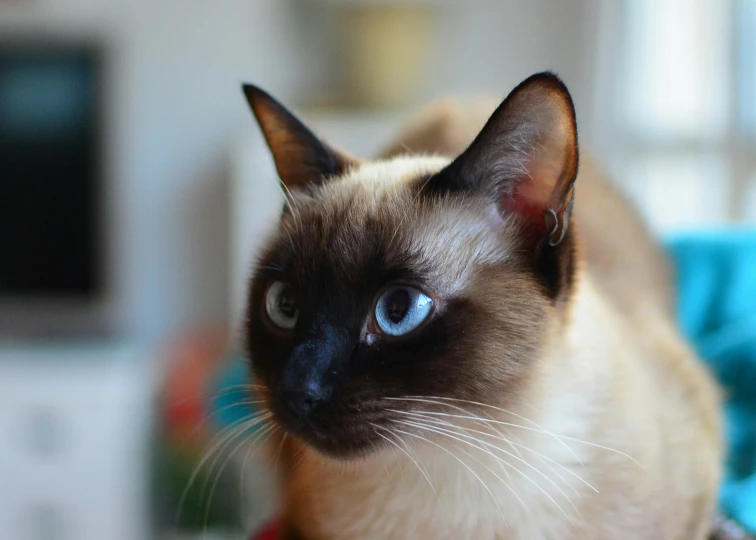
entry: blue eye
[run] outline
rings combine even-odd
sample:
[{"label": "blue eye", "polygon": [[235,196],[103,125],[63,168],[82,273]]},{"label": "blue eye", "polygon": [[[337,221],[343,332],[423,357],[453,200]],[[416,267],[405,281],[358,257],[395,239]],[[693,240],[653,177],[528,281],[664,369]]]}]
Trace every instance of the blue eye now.
[{"label": "blue eye", "polygon": [[432,312],[433,300],[428,296],[416,289],[409,287],[397,286],[384,291],[379,298],[375,307],[375,321],[382,332],[392,336],[399,336],[409,333],[425,321]]}]

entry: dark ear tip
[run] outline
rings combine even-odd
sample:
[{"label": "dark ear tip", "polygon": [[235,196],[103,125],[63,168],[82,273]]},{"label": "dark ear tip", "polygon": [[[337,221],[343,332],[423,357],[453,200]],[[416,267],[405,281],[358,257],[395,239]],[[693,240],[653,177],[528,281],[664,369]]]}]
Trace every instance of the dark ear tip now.
[{"label": "dark ear tip", "polygon": [[572,97],[566,85],[558,75],[551,71],[544,71],[530,76],[521,83],[511,92],[510,96],[519,95],[540,95],[542,99],[548,96],[554,98],[570,111],[574,118],[575,113],[575,109]]},{"label": "dark ear tip", "polygon": [[528,86],[534,85],[546,87],[563,93],[569,96],[570,94],[566,85],[560,77],[554,71],[543,71],[530,76],[526,79],[518,86],[521,88]]},{"label": "dark ear tip", "polygon": [[257,86],[249,83],[242,83],[242,90],[248,100],[252,101],[257,99],[268,95],[267,93]]},{"label": "dark ear tip", "polygon": [[265,122],[267,117],[269,119],[278,117],[280,121],[282,117],[281,114],[290,114],[277,100],[264,90],[257,86],[249,83],[242,83],[242,89],[248,103],[252,111],[259,122]]},{"label": "dark ear tip", "polygon": [[242,90],[251,108],[256,112],[258,108],[266,108],[275,107],[282,108],[278,101],[267,92],[258,86],[248,83],[242,83]]}]

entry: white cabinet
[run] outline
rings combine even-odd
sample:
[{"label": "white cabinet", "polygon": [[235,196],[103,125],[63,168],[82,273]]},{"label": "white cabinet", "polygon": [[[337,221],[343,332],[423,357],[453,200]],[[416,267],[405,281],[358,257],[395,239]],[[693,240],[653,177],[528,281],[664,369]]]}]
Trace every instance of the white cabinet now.
[{"label": "white cabinet", "polygon": [[0,347],[0,538],[4,540],[140,540],[149,538],[149,441],[154,383],[151,359],[145,353],[126,347],[104,346],[51,346],[47,347]]}]

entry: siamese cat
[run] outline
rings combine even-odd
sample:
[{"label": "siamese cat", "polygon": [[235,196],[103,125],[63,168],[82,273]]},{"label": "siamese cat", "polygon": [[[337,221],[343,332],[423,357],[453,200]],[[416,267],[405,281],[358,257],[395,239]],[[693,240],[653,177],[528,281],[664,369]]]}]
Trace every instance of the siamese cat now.
[{"label": "siamese cat", "polygon": [[246,344],[262,400],[283,435],[269,443],[279,454],[284,502],[275,537],[282,540],[436,540],[553,539],[692,540],[708,538],[713,525],[723,455],[717,386],[679,333],[674,318],[673,288],[667,261],[632,209],[591,164],[584,159],[578,175],[578,139],[574,106],[566,86],[552,73],[539,73],[523,81],[485,120],[478,109],[446,104],[418,117],[376,161],[362,161],[321,141],[290,112],[257,86],[243,88],[271,151],[288,199],[279,226],[262,252],[250,283]]}]

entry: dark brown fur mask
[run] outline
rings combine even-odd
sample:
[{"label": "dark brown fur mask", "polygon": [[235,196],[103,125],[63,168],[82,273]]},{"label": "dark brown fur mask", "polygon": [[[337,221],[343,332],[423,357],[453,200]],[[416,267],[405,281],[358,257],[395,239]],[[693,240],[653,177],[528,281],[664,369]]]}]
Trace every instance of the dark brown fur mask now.
[{"label": "dark brown fur mask", "polygon": [[367,453],[384,440],[381,431],[395,416],[394,410],[432,410],[458,399],[502,407],[516,400],[543,343],[568,302],[575,263],[574,231],[568,228],[578,156],[574,108],[566,88],[556,76],[545,72],[526,79],[505,99],[467,150],[451,162],[438,157],[410,156],[372,163],[359,161],[327,146],[281,105],[259,88],[247,85],[243,88],[273,155],[281,181],[289,194],[279,229],[262,254],[251,282],[248,309],[247,344],[255,377],[268,390],[263,394],[278,424],[325,455],[348,457]]}]

